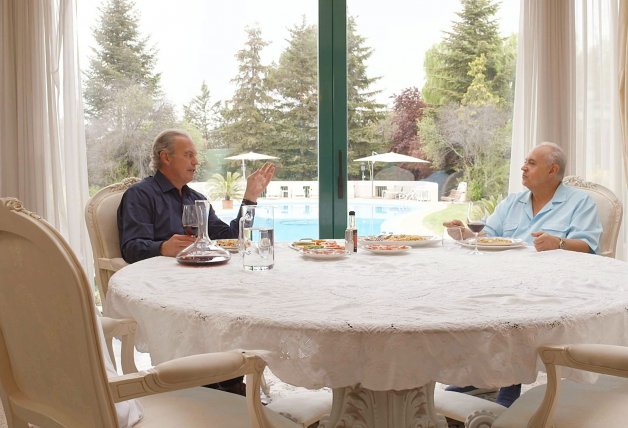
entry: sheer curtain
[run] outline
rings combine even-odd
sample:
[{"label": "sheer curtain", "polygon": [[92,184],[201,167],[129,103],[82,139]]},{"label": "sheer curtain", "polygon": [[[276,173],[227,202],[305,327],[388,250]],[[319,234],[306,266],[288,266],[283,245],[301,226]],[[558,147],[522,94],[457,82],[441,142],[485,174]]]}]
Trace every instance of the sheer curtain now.
[{"label": "sheer curtain", "polygon": [[93,272],[90,246],[83,215],[83,210],[88,198],[88,188],[82,104],[78,62],[75,0],[0,0],[0,195],[18,197],[27,208],[40,214],[60,231],[70,244],[91,277]]},{"label": "sheer curtain", "polygon": [[[521,14],[519,38],[510,179],[509,192],[522,191],[520,168],[526,155],[533,146],[542,141],[553,141],[562,146],[568,157],[567,175],[573,174],[603,185],[612,190],[623,203],[625,213],[628,208],[628,195],[624,159],[624,138],[622,134],[622,118],[620,108],[619,53],[619,0],[526,0],[521,2]],[[625,215],[617,246],[617,257],[628,260],[626,250],[628,222]]]}]

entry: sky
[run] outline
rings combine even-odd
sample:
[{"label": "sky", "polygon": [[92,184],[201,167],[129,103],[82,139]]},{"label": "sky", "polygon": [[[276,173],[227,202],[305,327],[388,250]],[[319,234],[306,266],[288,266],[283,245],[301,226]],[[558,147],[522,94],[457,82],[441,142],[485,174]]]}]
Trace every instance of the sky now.
[{"label": "sky", "polygon": [[[265,64],[278,60],[280,53],[287,45],[288,29],[301,22],[304,16],[308,24],[317,24],[317,0],[232,0],[228,1],[190,0],[135,0],[142,36],[149,36],[149,44],[158,49],[156,71],[161,73],[161,84],[167,97],[179,110],[199,93],[203,79],[207,82],[212,100],[216,101],[230,98],[234,88],[230,81],[237,73],[236,52],[243,48],[246,38],[245,27],[256,24],[260,26],[263,38],[272,43],[264,49],[262,57]],[[423,60],[425,52],[444,37],[443,31],[448,31],[461,8],[459,0],[346,0],[349,14],[356,17],[358,33],[366,38],[366,45],[374,49],[368,64],[368,77],[382,76],[373,88],[382,91],[377,97],[378,102],[389,104],[392,96],[409,87],[422,87],[424,82]],[[107,0],[83,0],[78,2],[80,57],[81,68],[87,69],[94,42],[92,34],[100,15],[98,7]],[[519,0],[503,0],[497,17],[502,35],[506,36],[518,32]]]}]

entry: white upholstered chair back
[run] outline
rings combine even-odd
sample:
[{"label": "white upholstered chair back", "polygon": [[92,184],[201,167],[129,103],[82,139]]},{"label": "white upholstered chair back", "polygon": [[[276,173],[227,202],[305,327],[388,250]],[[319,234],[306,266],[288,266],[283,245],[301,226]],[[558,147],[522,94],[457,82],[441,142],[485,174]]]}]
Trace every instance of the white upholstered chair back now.
[{"label": "white upholstered chair back", "polygon": [[100,327],[95,314],[93,298],[85,273],[68,245],[56,230],[38,216],[24,209],[18,199],[0,199],[0,316],[0,395],[9,426],[26,427],[25,420],[41,427],[117,427],[117,418],[112,397],[107,384],[107,377],[96,332]]},{"label": "white upholstered chair back", "polygon": [[99,290],[101,301],[104,305],[108,287],[109,278],[118,270],[127,265],[121,255],[117,222],[117,210],[124,192],[132,185],[141,181],[137,178],[132,177],[106,187],[98,191],[89,201],[85,209],[85,217],[92,248],[96,275],[96,283]]},{"label": "white upholstered chair back", "polygon": [[596,204],[598,209],[598,214],[603,227],[603,231],[600,240],[598,253],[601,255],[615,258],[616,247],[619,231],[621,225],[623,210],[621,203],[612,191],[601,185],[583,180],[582,178],[575,176],[567,176],[562,180],[565,185],[572,186],[584,191],[592,197]]}]

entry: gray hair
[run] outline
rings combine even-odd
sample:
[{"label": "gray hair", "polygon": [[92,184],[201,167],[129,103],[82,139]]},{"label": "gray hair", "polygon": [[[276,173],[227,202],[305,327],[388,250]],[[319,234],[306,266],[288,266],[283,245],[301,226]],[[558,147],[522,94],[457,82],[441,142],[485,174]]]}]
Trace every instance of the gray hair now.
[{"label": "gray hair", "polygon": [[155,171],[159,170],[161,166],[160,152],[165,151],[171,155],[174,150],[174,142],[177,137],[184,137],[191,141],[192,140],[189,134],[183,130],[175,129],[168,129],[161,132],[155,139],[153,143],[152,149],[151,168]]},{"label": "gray hair", "polygon": [[549,164],[556,164],[560,167],[557,175],[561,182],[565,174],[566,162],[566,156],[563,150],[560,146],[555,143],[551,142],[543,142],[539,144],[538,143],[537,147],[546,147],[550,150],[547,155],[547,159]]}]

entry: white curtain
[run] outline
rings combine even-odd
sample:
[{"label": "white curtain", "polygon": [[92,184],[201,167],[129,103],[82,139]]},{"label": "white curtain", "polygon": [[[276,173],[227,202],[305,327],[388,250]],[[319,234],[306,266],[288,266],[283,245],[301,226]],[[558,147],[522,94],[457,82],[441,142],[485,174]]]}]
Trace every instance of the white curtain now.
[{"label": "white curtain", "polygon": [[91,278],[93,274],[91,251],[83,214],[88,197],[88,190],[82,100],[79,71],[75,0],[0,0],[0,195],[18,197],[28,209],[38,213],[59,230],[70,244]]},{"label": "white curtain", "polygon": [[[628,207],[628,195],[624,161],[624,152],[620,108],[618,37],[620,26],[618,0],[523,0],[521,4],[521,13],[513,127],[513,137],[509,192],[522,191],[520,168],[526,155],[535,144],[544,141],[554,141],[566,151],[568,162],[565,174],[579,176],[607,187],[613,191],[623,203],[625,213]],[[628,259],[626,251],[628,222],[626,214],[617,244],[617,258]]]}]

